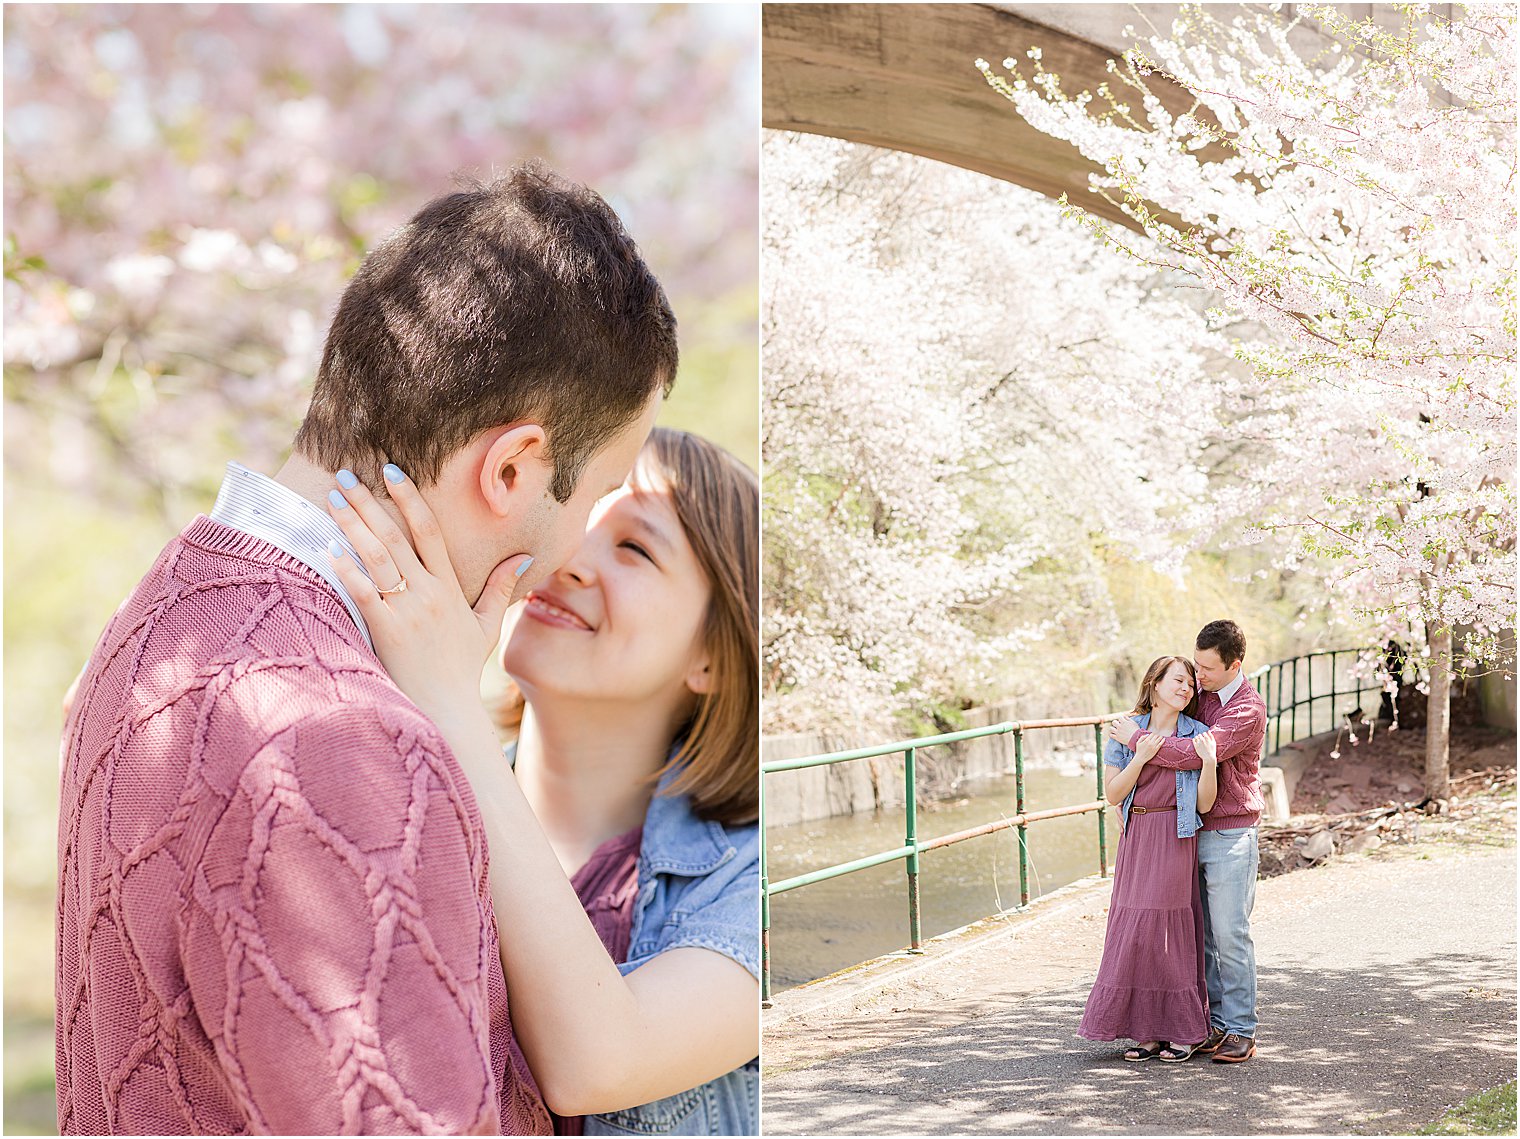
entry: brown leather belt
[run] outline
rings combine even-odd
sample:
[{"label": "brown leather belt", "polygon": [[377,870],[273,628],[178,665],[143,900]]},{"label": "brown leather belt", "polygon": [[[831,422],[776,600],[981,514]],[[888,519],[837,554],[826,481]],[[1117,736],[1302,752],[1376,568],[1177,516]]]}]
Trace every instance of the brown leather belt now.
[{"label": "brown leather belt", "polygon": [[1177,807],[1173,805],[1162,807],[1154,807],[1132,806],[1130,811],[1133,813],[1142,814],[1156,812],[1176,811]]}]

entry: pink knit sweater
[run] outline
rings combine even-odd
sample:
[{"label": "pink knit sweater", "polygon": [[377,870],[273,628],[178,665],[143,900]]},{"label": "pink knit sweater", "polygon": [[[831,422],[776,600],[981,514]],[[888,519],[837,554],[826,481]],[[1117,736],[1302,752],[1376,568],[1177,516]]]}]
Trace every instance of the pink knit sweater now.
[{"label": "pink knit sweater", "polygon": [[201,516],[173,541],[111,621],[88,664],[66,731],[67,755],[61,786],[57,928],[57,1099],[61,1133],[548,1133],[550,1118],[512,1034],[488,888],[486,846],[476,804],[458,765],[434,727],[393,685],[330,587],[313,570],[273,546]]},{"label": "pink knit sweater", "polygon": [[[1214,830],[1257,826],[1265,805],[1258,772],[1266,728],[1266,704],[1249,680],[1244,680],[1225,707],[1216,692],[1206,690],[1200,694],[1198,717],[1215,736],[1217,751],[1217,796],[1213,808],[1203,816],[1203,830]],[[1200,770],[1202,762],[1195,752],[1192,740],[1173,736],[1164,740],[1149,765],[1169,770]]]}]

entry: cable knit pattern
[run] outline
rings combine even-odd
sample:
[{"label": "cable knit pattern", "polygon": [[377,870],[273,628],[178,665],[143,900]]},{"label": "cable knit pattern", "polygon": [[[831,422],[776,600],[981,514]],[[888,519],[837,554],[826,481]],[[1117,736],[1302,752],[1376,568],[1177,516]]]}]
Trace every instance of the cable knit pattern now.
[{"label": "cable knit pattern", "polygon": [[67,753],[61,784],[57,926],[57,1100],[60,1133],[549,1133],[551,1121],[510,1029],[488,885],[485,841],[476,802],[437,729],[393,685],[330,587],[310,568],[274,546],[201,516],[168,547],[112,620],[90,660],[66,729]]},{"label": "cable knit pattern", "polygon": [[[1227,705],[1222,705],[1216,692],[1204,691],[1199,698],[1198,718],[1210,728],[1217,744],[1217,796],[1213,808],[1204,815],[1203,830],[1217,830],[1258,825],[1265,804],[1260,785],[1259,768],[1267,721],[1265,701],[1247,679],[1243,680]],[[1202,767],[1191,738],[1167,737],[1147,766],[1171,770],[1193,770]]]}]

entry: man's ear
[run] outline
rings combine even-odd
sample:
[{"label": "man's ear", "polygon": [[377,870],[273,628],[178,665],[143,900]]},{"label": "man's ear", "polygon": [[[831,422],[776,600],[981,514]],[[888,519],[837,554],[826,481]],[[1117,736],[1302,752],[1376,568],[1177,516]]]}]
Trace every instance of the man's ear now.
[{"label": "man's ear", "polygon": [[531,422],[523,422],[503,428],[488,445],[479,469],[480,489],[488,508],[499,517],[506,517],[514,513],[520,515],[549,493],[553,470],[546,452],[546,435],[542,425]]}]

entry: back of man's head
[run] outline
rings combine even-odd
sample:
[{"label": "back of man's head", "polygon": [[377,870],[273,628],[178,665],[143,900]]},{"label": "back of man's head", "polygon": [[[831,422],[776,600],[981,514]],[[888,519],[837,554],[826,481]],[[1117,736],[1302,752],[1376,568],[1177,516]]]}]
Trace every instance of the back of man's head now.
[{"label": "back of man's head", "polygon": [[435,481],[448,457],[491,427],[528,420],[542,424],[554,469],[550,490],[560,503],[569,499],[589,458],[645,409],[655,391],[669,392],[678,364],[675,317],[663,290],[612,209],[597,193],[561,178],[537,162],[518,165],[501,178],[434,199],[368,254],[345,291],[329,331],[310,407],[294,442],[297,452],[330,471],[346,466],[377,487],[381,462],[394,462],[423,487]]},{"label": "back of man's head", "polygon": [[1246,648],[1245,634],[1236,623],[1226,618],[1209,622],[1197,634],[1195,650],[1212,650],[1217,653],[1226,669],[1243,660]]}]

